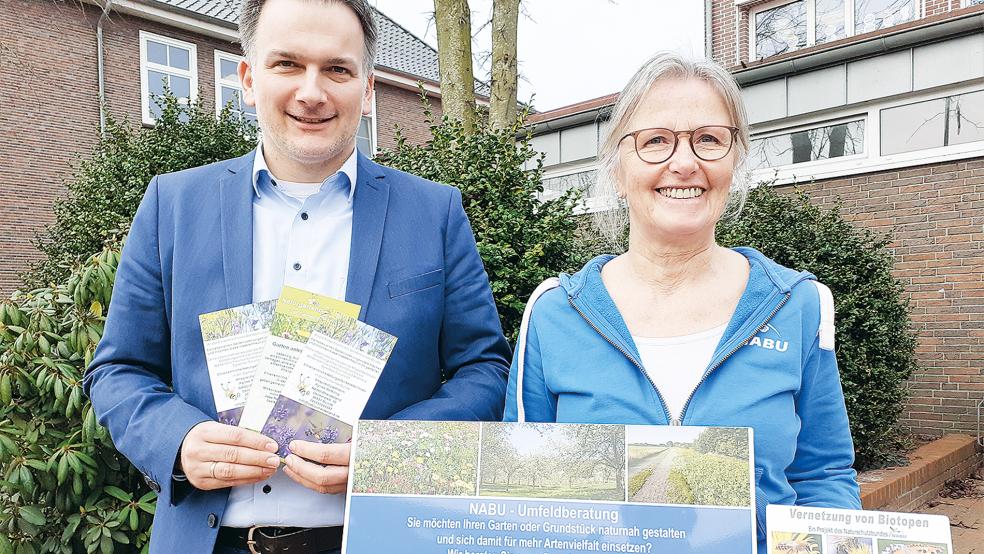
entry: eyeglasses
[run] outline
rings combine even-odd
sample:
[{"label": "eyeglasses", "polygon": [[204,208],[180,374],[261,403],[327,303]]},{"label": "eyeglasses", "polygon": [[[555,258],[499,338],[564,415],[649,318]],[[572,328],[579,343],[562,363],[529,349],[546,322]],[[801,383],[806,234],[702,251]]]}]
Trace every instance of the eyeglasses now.
[{"label": "eyeglasses", "polygon": [[628,137],[633,137],[636,152],[640,159],[648,163],[655,164],[665,162],[673,156],[678,144],[678,135],[683,134],[690,134],[689,143],[694,154],[698,158],[705,161],[714,161],[719,160],[727,156],[733,146],[739,128],[733,127],[712,125],[703,126],[693,130],[674,131],[666,128],[652,128],[636,130],[623,136],[620,141]]}]

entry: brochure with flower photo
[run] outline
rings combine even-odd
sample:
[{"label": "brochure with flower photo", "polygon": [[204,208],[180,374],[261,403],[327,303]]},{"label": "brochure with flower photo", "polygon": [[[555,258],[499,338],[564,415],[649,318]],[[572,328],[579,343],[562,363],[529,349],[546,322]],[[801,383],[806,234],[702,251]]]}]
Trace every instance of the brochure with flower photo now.
[{"label": "brochure with flower photo", "polygon": [[820,554],[953,554],[949,520],[946,516],[911,513],[903,513],[777,505],[767,506],[768,554],[816,553]]},{"label": "brochure with flower photo", "polygon": [[288,378],[318,322],[327,314],[338,313],[354,319],[359,317],[360,306],[314,293],[290,287],[284,287],[276,305],[267,337],[242,411],[239,426],[261,432]]},{"label": "brochure with flower photo", "polygon": [[294,439],[325,443],[339,443],[351,440],[353,426],[360,416],[379,377],[397,341],[396,337],[339,312],[332,312],[325,315],[312,330],[309,338],[270,414],[261,432],[277,441],[280,448],[278,454],[284,458],[288,453],[288,444]]},{"label": "brochure with flower photo", "polygon": [[267,340],[277,300],[270,300],[199,315],[199,319],[211,385],[219,422],[237,426],[255,374],[257,364]]}]

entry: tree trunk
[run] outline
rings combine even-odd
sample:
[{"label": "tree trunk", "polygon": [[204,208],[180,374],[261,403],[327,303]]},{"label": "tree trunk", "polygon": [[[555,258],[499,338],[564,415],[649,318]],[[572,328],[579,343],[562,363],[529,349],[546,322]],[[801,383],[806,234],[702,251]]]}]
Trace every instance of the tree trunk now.
[{"label": "tree trunk", "polygon": [[443,113],[451,118],[460,120],[464,126],[465,132],[471,134],[475,131],[476,116],[474,92],[474,78],[472,63],[470,12],[467,0],[434,0],[435,20],[438,42],[441,96]]},{"label": "tree trunk", "polygon": [[489,117],[492,128],[499,129],[507,128],[515,124],[517,105],[517,32],[520,0],[494,0],[492,23],[492,56],[491,75],[492,79]]}]

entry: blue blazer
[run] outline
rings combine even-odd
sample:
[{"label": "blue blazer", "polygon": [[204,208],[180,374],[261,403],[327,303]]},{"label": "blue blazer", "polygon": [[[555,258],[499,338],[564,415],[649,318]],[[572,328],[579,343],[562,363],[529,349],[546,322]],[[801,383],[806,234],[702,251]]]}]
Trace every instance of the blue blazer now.
[{"label": "blue blazer", "polygon": [[[177,451],[187,432],[199,422],[216,419],[198,318],[199,314],[252,303],[252,169],[254,152],[243,157],[153,178],[135,217],[123,251],[103,337],[84,379],[84,390],[90,398],[99,422],[107,427],[117,448],[143,473],[150,487],[159,492],[150,552],[211,552],[228,496],[228,489],[207,492],[173,484],[172,473]],[[375,164],[360,154],[353,208],[352,241],[345,301],[362,305],[361,320],[397,336],[399,340],[362,415],[368,419],[493,420],[501,419],[510,350],[504,339],[488,281],[458,190]]]}]

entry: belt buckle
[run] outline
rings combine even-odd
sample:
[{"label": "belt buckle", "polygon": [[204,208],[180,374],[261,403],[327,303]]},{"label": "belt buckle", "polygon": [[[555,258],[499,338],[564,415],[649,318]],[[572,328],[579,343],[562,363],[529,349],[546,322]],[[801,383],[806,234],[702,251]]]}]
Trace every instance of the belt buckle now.
[{"label": "belt buckle", "polygon": [[252,554],[262,554],[260,551],[256,550],[255,546],[257,542],[254,538],[254,532],[257,530],[258,526],[251,526],[248,531],[246,543],[249,551]]}]

